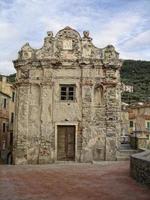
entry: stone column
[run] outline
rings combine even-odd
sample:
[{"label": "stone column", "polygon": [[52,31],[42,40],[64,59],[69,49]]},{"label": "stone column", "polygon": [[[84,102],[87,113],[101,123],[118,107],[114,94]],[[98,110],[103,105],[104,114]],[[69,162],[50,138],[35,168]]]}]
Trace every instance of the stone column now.
[{"label": "stone column", "polygon": [[43,83],[41,86],[41,114],[40,119],[41,123],[40,130],[40,144],[39,159],[39,163],[49,163],[54,162],[54,160],[55,154],[54,156],[55,150],[55,134],[52,119],[53,106],[52,103],[52,87],[51,83],[45,84],[47,83]]},{"label": "stone column", "polygon": [[[118,97],[117,89],[118,91],[119,84],[118,80],[115,83],[111,78],[114,72],[115,75],[115,70],[108,69],[106,73],[106,81],[107,79],[106,86],[107,90],[106,93],[107,97],[106,98],[106,132],[105,151],[105,160],[116,160],[116,155],[118,147],[121,130],[120,123],[121,105],[121,101],[120,94]],[[118,79],[118,77],[116,78]]]},{"label": "stone column", "polygon": [[14,141],[14,163],[17,164],[27,164],[27,145],[28,127],[28,115],[29,107],[28,103],[29,89],[29,85],[27,84],[20,84],[22,85],[17,85],[16,94],[16,111],[15,109],[16,116],[15,123],[15,127],[14,134],[15,132]]}]

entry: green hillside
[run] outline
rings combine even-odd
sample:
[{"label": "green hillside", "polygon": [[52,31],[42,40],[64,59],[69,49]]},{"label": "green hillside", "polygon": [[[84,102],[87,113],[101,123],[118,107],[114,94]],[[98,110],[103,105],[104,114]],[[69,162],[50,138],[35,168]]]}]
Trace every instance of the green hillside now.
[{"label": "green hillside", "polygon": [[122,95],[122,100],[127,103],[131,103],[139,101],[146,101],[150,100],[150,61],[139,61],[129,60],[125,60],[122,67],[121,72],[121,78],[122,82],[128,85],[132,85],[134,88],[134,92],[132,93],[124,92]]},{"label": "green hillside", "polygon": [[7,77],[8,81],[12,83],[15,82],[16,74],[14,74],[16,73],[12,74]]},{"label": "green hillside", "polygon": [[[15,81],[16,74],[14,73],[15,74],[11,74],[7,76],[6,75],[8,82],[12,83],[16,82]],[[2,80],[2,76],[4,76],[0,74],[0,80]]]}]

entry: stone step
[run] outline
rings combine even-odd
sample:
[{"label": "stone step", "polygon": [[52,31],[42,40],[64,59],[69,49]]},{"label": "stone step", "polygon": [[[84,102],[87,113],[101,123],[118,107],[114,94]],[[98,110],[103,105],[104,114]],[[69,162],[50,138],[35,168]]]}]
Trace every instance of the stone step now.
[{"label": "stone step", "polygon": [[121,154],[126,155],[130,155],[134,154],[138,152],[137,150],[121,150],[117,153],[120,155],[120,154],[123,155]]},{"label": "stone step", "polygon": [[130,156],[117,156],[117,161],[126,161],[130,159]]},{"label": "stone step", "polygon": [[117,153],[117,159],[118,161],[129,160],[131,155],[135,154],[139,152],[138,150],[130,149],[120,149]]},{"label": "stone step", "polygon": [[73,161],[55,161],[55,164],[69,164],[67,165],[72,164],[70,165],[75,164],[79,164],[77,162]]}]

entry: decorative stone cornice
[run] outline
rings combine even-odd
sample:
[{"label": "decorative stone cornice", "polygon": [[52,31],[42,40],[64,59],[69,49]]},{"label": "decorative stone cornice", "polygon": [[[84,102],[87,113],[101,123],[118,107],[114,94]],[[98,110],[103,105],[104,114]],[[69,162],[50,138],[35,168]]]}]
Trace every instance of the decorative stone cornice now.
[{"label": "decorative stone cornice", "polygon": [[54,37],[52,32],[50,31],[47,32],[47,36],[45,37],[43,47],[39,49],[35,49],[31,47],[29,43],[26,43],[21,49],[18,53],[18,59],[14,61],[13,61],[16,69],[21,66],[23,65],[30,64],[34,63],[37,67],[41,65],[41,62],[46,62],[49,64],[54,66],[59,65],[64,62],[70,62],[70,63],[79,61],[80,63],[89,64],[89,61],[90,62],[95,65],[99,65],[103,62],[104,67],[120,68],[121,64],[122,64],[120,60],[119,59],[119,55],[118,53],[112,45],[109,45],[104,48],[101,48],[95,47],[90,36],[89,31],[84,31],[83,33],[83,37],[81,37],[79,33],[75,30],[69,27],[65,27],[65,28],[61,30],[60,30]]}]

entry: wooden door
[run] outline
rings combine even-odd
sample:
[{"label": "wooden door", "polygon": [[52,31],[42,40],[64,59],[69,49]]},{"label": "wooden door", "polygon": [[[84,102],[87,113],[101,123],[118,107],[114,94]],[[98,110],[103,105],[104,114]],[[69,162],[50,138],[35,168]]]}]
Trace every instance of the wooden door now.
[{"label": "wooden door", "polygon": [[75,159],[75,126],[58,126],[57,141],[57,158],[58,160],[67,161],[74,161]]}]

